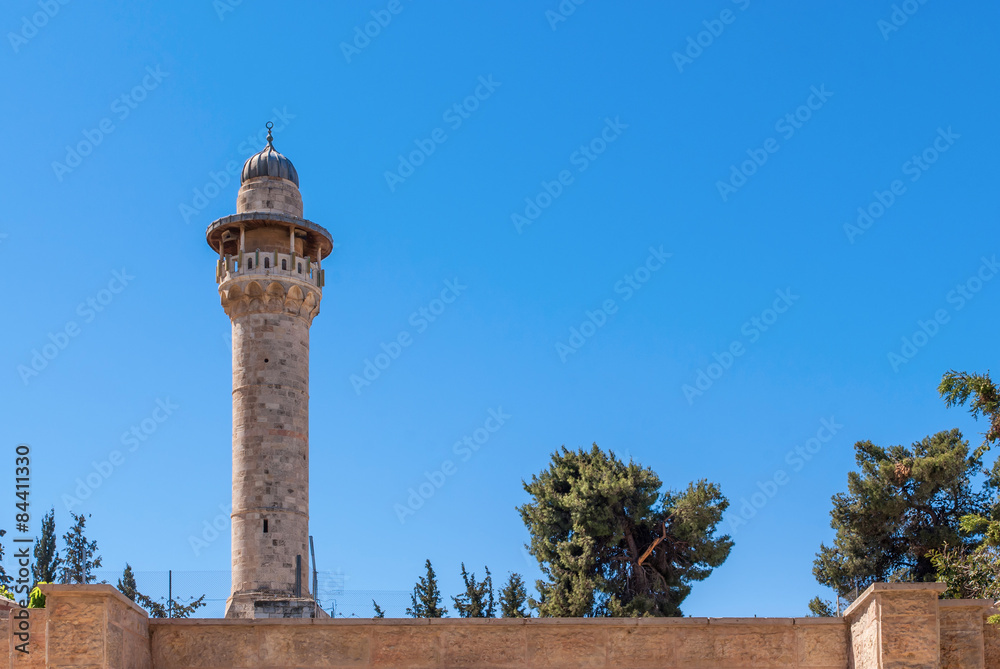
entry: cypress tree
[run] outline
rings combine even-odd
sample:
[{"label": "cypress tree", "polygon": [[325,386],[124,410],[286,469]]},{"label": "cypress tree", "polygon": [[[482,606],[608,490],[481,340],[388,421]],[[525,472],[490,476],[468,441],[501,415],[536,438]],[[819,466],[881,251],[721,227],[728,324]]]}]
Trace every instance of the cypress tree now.
[{"label": "cypress tree", "polygon": [[465,618],[490,618],[495,617],[495,603],[491,575],[487,566],[485,579],[481,583],[477,581],[474,573],[470,575],[462,562],[461,567],[461,574],[466,590],[462,595],[452,597],[459,616]]},{"label": "cypress tree", "polygon": [[377,603],[374,599],[372,601],[374,608],[375,615],[372,617],[377,618],[385,618],[385,613]]},{"label": "cypress tree", "polygon": [[100,556],[95,556],[98,549],[96,541],[88,541],[84,533],[85,529],[86,517],[82,514],[78,515],[71,512],[74,522],[73,526],[63,537],[65,544],[65,553],[59,573],[59,582],[66,584],[88,584],[97,581],[93,571],[101,566],[102,560]]},{"label": "cypress tree", "polygon": [[134,574],[130,565],[127,563],[121,579],[118,582],[118,588],[120,592],[134,602],[135,602],[138,594]]},{"label": "cypress tree", "polygon": [[443,618],[448,610],[441,606],[441,595],[436,580],[436,575],[429,559],[425,561],[426,575],[420,578],[411,595],[411,606],[406,609],[407,615],[416,618]]},{"label": "cypress tree", "polygon": [[[12,577],[7,574],[3,566],[4,551],[1,543],[0,545],[0,589],[6,591],[6,589],[13,581]],[[0,537],[2,537],[6,534],[6,530],[0,530]]]},{"label": "cypress tree", "polygon": [[41,527],[41,536],[37,538],[33,550],[34,562],[32,566],[32,577],[35,584],[42,583],[54,583],[57,579],[57,575],[62,562],[57,550],[54,517],[54,509],[50,509],[48,513],[43,516]]},{"label": "cypress tree", "polygon": [[523,579],[519,573],[510,573],[507,583],[500,591],[500,604],[502,616],[506,618],[524,618],[529,616],[525,608],[527,601],[527,597],[525,585]]}]

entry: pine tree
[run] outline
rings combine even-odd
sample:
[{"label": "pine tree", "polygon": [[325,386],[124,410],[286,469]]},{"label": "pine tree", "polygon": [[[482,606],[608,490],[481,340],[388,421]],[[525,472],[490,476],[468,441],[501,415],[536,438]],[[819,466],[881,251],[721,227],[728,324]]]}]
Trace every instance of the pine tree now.
[{"label": "pine tree", "polygon": [[441,606],[441,595],[436,580],[436,576],[429,559],[425,563],[426,575],[420,578],[411,595],[411,607],[406,608],[406,614],[414,618],[441,618],[446,615],[447,609]]},{"label": "pine tree", "polygon": [[502,616],[506,618],[524,618],[529,616],[525,608],[527,601],[527,597],[525,585],[523,579],[519,573],[510,573],[507,583],[500,592],[500,604]]},{"label": "pine tree", "polygon": [[84,533],[86,518],[83,514],[78,515],[71,512],[74,522],[73,526],[63,537],[65,544],[65,553],[59,573],[59,582],[66,584],[88,584],[97,581],[93,571],[101,566],[102,560],[100,556],[95,556],[98,549],[96,541],[88,541]]},{"label": "pine tree", "polygon": [[139,594],[137,588],[134,574],[130,565],[127,562],[122,577],[118,582],[118,590],[124,595],[134,602]]},{"label": "pine tree", "polygon": [[32,568],[32,577],[35,584],[42,583],[52,583],[56,581],[58,572],[62,562],[57,549],[54,516],[54,509],[50,509],[48,513],[43,516],[41,526],[41,536],[37,538],[33,549],[34,561]]},{"label": "pine tree", "polygon": [[486,578],[481,582],[477,582],[474,572],[470,576],[462,562],[461,567],[461,574],[466,590],[462,595],[452,597],[459,616],[465,618],[490,618],[495,617],[495,606],[492,582],[490,571],[486,568]]},{"label": "pine tree", "polygon": [[704,579],[727,558],[733,544],[729,536],[714,534],[728,503],[718,486],[703,480],[690,484],[685,492],[661,491],[661,479],[652,471],[633,462],[625,463],[594,445],[591,450],[570,451],[564,447],[553,455],[550,467],[523,485],[533,501],[518,508],[531,536],[530,549],[548,580],[536,584],[541,599],[529,601],[541,616],[571,617],[594,616],[680,616],[680,604],[690,592],[692,582]]},{"label": "pine tree", "polygon": [[862,591],[872,583],[883,581],[932,581],[938,578],[932,555],[948,546],[961,551],[973,548],[982,541],[962,529],[963,518],[968,515],[986,515],[987,495],[973,486],[974,477],[982,470],[981,454],[972,452],[958,429],[927,437],[908,448],[902,446],[880,447],[869,441],[856,442],[855,447],[859,470],[848,474],[848,492],[834,495],[830,526],[837,531],[833,546],[821,545],[814,563],[814,574],[819,582],[844,595],[855,589]]},{"label": "pine tree", "polygon": [[372,617],[377,618],[385,618],[385,613],[377,603],[374,599],[372,601],[374,608],[375,615]]}]

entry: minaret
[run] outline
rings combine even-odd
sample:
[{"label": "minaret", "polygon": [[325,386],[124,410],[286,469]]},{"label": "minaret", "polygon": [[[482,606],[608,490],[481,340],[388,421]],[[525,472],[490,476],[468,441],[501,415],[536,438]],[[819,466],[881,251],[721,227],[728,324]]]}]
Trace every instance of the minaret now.
[{"label": "minaret", "polygon": [[236,214],[213,221],[206,232],[207,242],[219,255],[216,272],[222,306],[232,322],[233,377],[232,588],[226,609],[226,618],[281,617],[314,617],[318,615],[309,588],[309,419],[309,328],[320,307],[324,275],[320,261],[332,252],[333,238],[323,227],[304,219],[298,176],[292,162],[275,150],[269,122],[266,148],[248,159],[242,171]]}]

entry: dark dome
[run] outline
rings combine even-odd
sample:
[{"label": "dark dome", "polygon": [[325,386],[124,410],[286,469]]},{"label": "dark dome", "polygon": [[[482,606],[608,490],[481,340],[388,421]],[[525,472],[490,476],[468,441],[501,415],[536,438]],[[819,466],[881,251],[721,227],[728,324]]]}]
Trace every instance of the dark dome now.
[{"label": "dark dome", "polygon": [[290,160],[275,150],[272,143],[271,124],[268,122],[268,145],[263,150],[247,159],[243,167],[241,178],[241,184],[252,178],[264,176],[280,178],[290,181],[298,187],[299,183],[297,172]]}]

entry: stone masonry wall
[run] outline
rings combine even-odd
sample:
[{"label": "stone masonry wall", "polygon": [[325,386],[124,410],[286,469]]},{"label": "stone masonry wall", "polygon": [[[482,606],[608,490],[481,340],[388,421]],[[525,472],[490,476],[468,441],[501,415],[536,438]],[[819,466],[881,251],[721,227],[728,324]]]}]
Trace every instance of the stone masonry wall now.
[{"label": "stone masonry wall", "polygon": [[304,318],[283,313],[251,313],[233,318],[233,467],[232,572],[233,594],[244,592],[274,592],[291,596],[295,582],[295,555],[301,556],[301,588],[304,595],[309,592],[308,545],[308,426],[309,322]]},{"label": "stone masonry wall", "polygon": [[[984,643],[985,669],[1000,669],[1000,624],[992,624],[986,623],[984,626]],[[984,612],[985,617],[993,615],[1000,615],[1000,610],[994,609]]]},{"label": "stone masonry wall", "polygon": [[152,669],[149,647],[149,632],[146,612],[109,585],[41,585],[46,597],[46,609],[29,609],[30,636],[27,654],[15,651],[16,638],[9,637],[9,669]]},{"label": "stone masonry wall", "polygon": [[5,653],[0,653],[0,669],[224,669],[326,667],[451,669],[462,667],[492,669],[854,669],[1000,669],[1000,626],[986,624],[988,602],[973,600],[937,600],[940,588],[933,584],[891,585],[875,584],[840,618],[750,619],[681,618],[663,619],[392,619],[148,620],[145,612],[109,585],[45,585],[46,609],[30,611],[30,654],[17,653],[11,626],[14,616],[5,621]]},{"label": "stone masonry wall", "polygon": [[265,176],[252,178],[243,183],[238,193],[237,200],[237,213],[256,212],[276,212],[302,218],[303,214],[303,204],[299,189],[290,181],[278,178]]},{"label": "stone masonry wall", "polygon": [[938,602],[940,633],[941,665],[942,669],[963,669],[967,667],[985,667],[984,627],[982,623],[984,619],[984,611],[989,607],[989,603],[981,600],[943,600]]},{"label": "stone masonry wall", "polygon": [[404,669],[414,667],[480,667],[520,669],[546,668],[671,669],[689,668],[848,669],[847,629],[842,619],[678,619],[549,619],[326,620],[191,620],[151,621],[152,656],[155,669],[185,669],[197,667],[360,667]]}]

